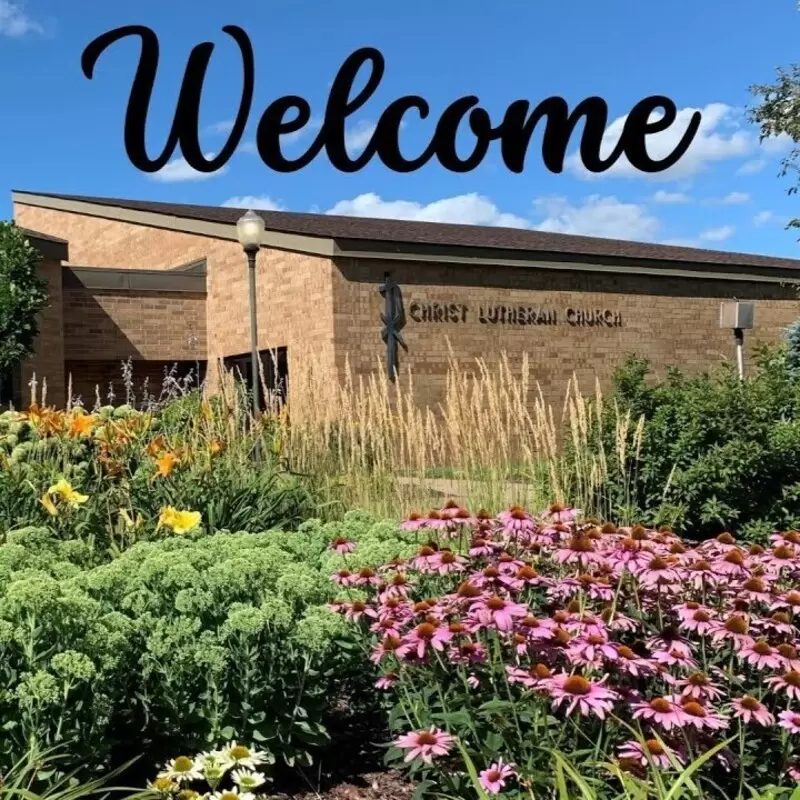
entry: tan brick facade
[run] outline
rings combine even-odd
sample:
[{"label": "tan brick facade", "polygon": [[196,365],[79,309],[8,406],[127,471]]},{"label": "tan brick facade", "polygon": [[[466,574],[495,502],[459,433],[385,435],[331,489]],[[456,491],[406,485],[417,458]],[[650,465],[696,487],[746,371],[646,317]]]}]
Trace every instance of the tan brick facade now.
[{"label": "tan brick facade", "polygon": [[[409,352],[400,354],[401,371],[411,368],[420,401],[432,405],[442,399],[450,346],[463,368],[483,357],[492,366],[504,351],[514,364],[527,352],[535,381],[539,381],[548,400],[560,402],[570,376],[576,374],[583,389],[592,391],[596,375],[605,383],[623,355],[634,352],[651,359],[658,370],[673,364],[695,371],[722,359],[734,359],[733,334],[719,329],[719,302],[735,297],[756,301],[756,330],[746,337],[748,353],[757,341],[775,341],[800,312],[797,289],[777,282],[720,279],[655,275],[643,268],[639,275],[577,269],[449,264],[433,261],[318,256],[263,246],[258,256],[257,305],[260,349],[288,347],[289,381],[299,359],[310,347],[334,375],[348,362],[359,376],[384,365],[385,347],[380,337],[383,300],[377,289],[389,270],[403,292],[407,323],[403,331]],[[80,385],[109,380],[109,365],[131,356],[144,372],[165,362],[207,359],[212,383],[216,360],[250,351],[246,261],[237,241],[18,203],[14,204],[17,224],[69,241],[70,264],[86,267],[167,271],[198,259],[206,259],[206,295],[96,291],[60,285],[52,269],[53,308],[63,308],[63,321],[54,309],[43,331],[47,361],[38,356],[38,369],[49,370],[59,361],[86,371]],[[493,307],[516,308],[505,321],[491,321]]]},{"label": "tan brick facade", "polygon": [[[17,225],[68,240],[70,264],[85,267],[169,270],[195,260],[207,259],[207,288],[204,317],[192,310],[189,315],[205,340],[203,348],[213,383],[217,359],[250,351],[246,259],[238,242],[149,227],[15,203],[14,216]],[[305,344],[310,344],[321,359],[333,365],[332,265],[329,259],[262,248],[257,261],[257,313],[260,350],[288,347],[290,376],[293,356]],[[157,359],[194,359],[184,344],[192,332],[180,310],[196,306],[197,300],[177,300],[162,296],[149,298],[141,305],[104,294],[93,299],[70,297],[78,313],[64,312],[68,359],[92,358],[95,345],[98,357]],[[96,324],[90,325],[82,319],[84,311],[91,306]],[[99,337],[82,338],[87,328],[103,331]],[[99,322],[101,308],[106,315],[105,322]]]},{"label": "tan brick facade", "polygon": [[[719,303],[732,298],[755,300],[756,329],[745,337],[746,353],[758,342],[776,342],[784,328],[800,316],[797,290],[788,286],[728,281],[619,275],[586,272],[499,267],[490,271],[484,267],[448,266],[432,263],[391,264],[382,261],[342,260],[335,274],[334,293],[336,361],[341,366],[346,352],[354,372],[364,375],[384,361],[385,349],[380,338],[383,299],[377,290],[388,268],[401,288],[407,321],[402,333],[409,352],[400,351],[401,376],[408,367],[416,378],[415,390],[422,403],[434,404],[442,400],[449,357],[448,341],[463,368],[473,367],[479,357],[496,366],[503,351],[518,365],[523,351],[529,354],[532,380],[539,381],[546,399],[557,404],[563,399],[569,377],[575,374],[583,391],[593,391],[596,377],[606,384],[619,360],[630,352],[651,359],[657,370],[673,364],[695,372],[723,359],[735,360],[733,332],[719,329]],[[541,324],[491,322],[487,312],[496,305],[555,312],[555,325],[542,318]],[[410,313],[415,302],[429,308],[433,304],[467,307],[451,315],[452,321],[415,321]],[[619,312],[621,324],[580,325],[577,313],[567,319],[568,310]],[[519,316],[527,323],[528,313]]]}]

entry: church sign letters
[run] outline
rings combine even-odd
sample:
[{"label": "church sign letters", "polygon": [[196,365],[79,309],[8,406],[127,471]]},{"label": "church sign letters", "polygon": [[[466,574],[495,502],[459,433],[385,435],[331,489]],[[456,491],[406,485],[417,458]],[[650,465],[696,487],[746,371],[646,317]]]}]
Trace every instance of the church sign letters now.
[{"label": "church sign letters", "polygon": [[540,325],[551,326],[564,323],[574,327],[623,327],[621,312],[609,309],[581,308],[570,307],[561,309],[515,305],[481,305],[474,309],[464,304],[412,301],[409,305],[409,318],[416,323],[464,323],[477,320],[480,324],[522,326]]}]

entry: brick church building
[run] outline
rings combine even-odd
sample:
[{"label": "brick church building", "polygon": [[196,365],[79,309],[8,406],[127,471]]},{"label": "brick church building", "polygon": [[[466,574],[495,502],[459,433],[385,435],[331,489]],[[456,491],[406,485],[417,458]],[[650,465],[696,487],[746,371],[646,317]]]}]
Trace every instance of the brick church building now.
[{"label": "brick church building", "polygon": [[[356,375],[368,375],[386,359],[387,346],[382,337],[385,298],[379,291],[388,273],[399,289],[404,347],[398,348],[401,376],[410,367],[420,401],[434,404],[442,397],[450,354],[466,366],[482,356],[490,363],[504,352],[512,360],[526,352],[547,399],[560,402],[568,379],[574,374],[590,390],[596,376],[606,382],[620,359],[632,351],[649,358],[657,369],[674,363],[693,371],[734,355],[732,333],[719,327],[720,302],[733,298],[755,301],[755,327],[746,342],[774,341],[800,314],[798,260],[511,229],[261,211],[266,226],[257,262],[257,304],[260,350],[280,354],[269,381],[291,377],[293,366],[310,348],[335,378],[348,363]],[[50,295],[34,357],[24,366],[16,387],[22,402],[31,373],[48,381],[48,403],[63,404],[70,375],[74,394],[91,401],[97,387],[120,381],[120,362],[132,358],[135,379],[161,380],[165,366],[199,367],[213,385],[221,365],[247,368],[250,349],[246,259],[237,238],[238,209],[14,191],[14,219],[40,251]]]}]

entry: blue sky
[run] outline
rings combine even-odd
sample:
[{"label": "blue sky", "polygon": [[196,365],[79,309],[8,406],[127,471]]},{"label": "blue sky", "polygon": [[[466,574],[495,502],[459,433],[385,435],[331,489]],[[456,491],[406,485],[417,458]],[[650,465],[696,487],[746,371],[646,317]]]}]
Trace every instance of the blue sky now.
[{"label": "blue sky", "polygon": [[[138,0],[126,3],[103,0],[0,0],[0,73],[3,77],[3,123],[0,127],[0,217],[9,217],[11,188],[218,205],[229,204],[484,224],[505,224],[559,231],[800,257],[797,232],[785,229],[786,220],[799,215],[797,198],[786,195],[790,179],[776,177],[786,142],[758,143],[757,131],[743,118],[750,84],[772,82],[775,68],[798,59],[800,12],[793,0],[673,0],[667,4],[632,0],[501,0],[406,0],[392,3],[361,0]],[[361,45],[379,47],[387,61],[381,87],[351,126],[351,145],[355,153],[388,102],[404,94],[423,94],[434,110],[429,120],[407,122],[400,138],[409,155],[422,151],[442,110],[455,98],[474,93],[497,120],[511,101],[524,98],[535,104],[549,95],[563,95],[571,106],[596,93],[608,101],[612,121],[624,116],[637,101],[650,94],[666,94],[677,103],[684,126],[693,108],[705,111],[701,131],[681,163],[655,179],[621,165],[603,176],[587,176],[573,160],[561,175],[550,174],[541,163],[539,135],[532,142],[524,174],[508,173],[495,146],[477,171],[461,175],[448,173],[435,162],[410,175],[390,173],[377,159],[358,174],[336,172],[322,153],[306,170],[284,175],[270,172],[250,146],[261,111],[278,95],[301,94],[321,117],[331,81],[346,56]],[[256,95],[244,143],[223,171],[203,177],[177,161],[154,177],[131,166],[123,148],[123,119],[139,48],[133,40],[117,44],[100,59],[93,82],[80,72],[81,51],[97,35],[123,24],[146,24],[160,36],[161,59],[148,132],[151,156],[162,150],[189,51],[202,40],[216,42],[203,100],[204,145],[210,153],[224,140],[218,132],[235,113],[241,75],[234,44],[220,31],[225,24],[238,24],[250,34],[256,54]],[[287,145],[286,152],[303,152],[314,132]]]}]

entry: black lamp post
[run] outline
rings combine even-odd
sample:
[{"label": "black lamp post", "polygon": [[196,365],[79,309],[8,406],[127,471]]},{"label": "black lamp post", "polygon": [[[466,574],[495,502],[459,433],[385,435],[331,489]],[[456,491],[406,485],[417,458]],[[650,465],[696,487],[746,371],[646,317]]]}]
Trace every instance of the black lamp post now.
[{"label": "black lamp post", "polygon": [[[238,238],[247,256],[249,283],[249,303],[251,354],[251,384],[253,423],[255,425],[260,415],[259,388],[259,361],[257,327],[256,298],[256,257],[260,247],[265,227],[265,223],[262,217],[256,214],[252,210],[248,210],[237,222],[237,228]],[[254,454],[256,459],[260,459],[260,443],[256,437]]]}]

